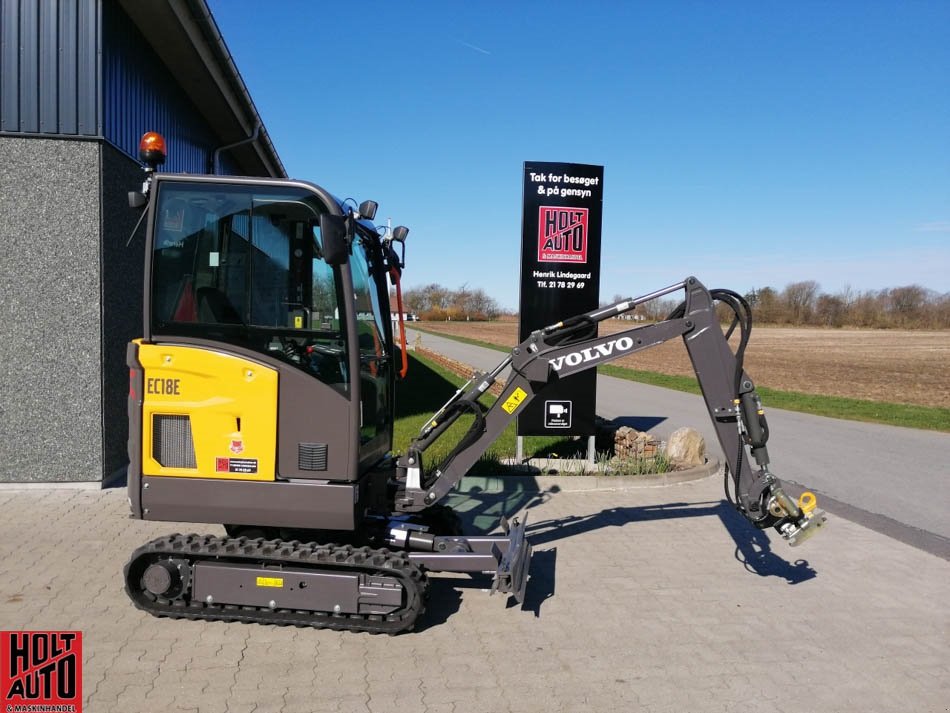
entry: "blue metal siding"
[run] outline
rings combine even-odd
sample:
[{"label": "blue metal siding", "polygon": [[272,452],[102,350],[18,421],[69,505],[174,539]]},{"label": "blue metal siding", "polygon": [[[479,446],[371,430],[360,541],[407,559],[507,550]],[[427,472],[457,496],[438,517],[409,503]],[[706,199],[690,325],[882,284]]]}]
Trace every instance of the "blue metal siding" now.
[{"label": "blue metal siding", "polygon": [[20,94],[19,98],[20,120],[20,130],[28,132],[37,132],[39,128],[38,116],[39,112],[38,101],[39,97],[38,92],[39,83],[38,58],[39,37],[38,32],[38,13],[34,3],[29,3],[20,10]]},{"label": "blue metal siding", "polygon": [[94,98],[94,100],[79,101],[77,105],[78,133],[86,135],[102,135],[101,117],[99,111],[101,102],[99,54],[101,44],[99,30],[101,26],[101,3],[88,0],[78,0],[77,21],[78,28],[77,37],[77,97]]},{"label": "blue metal siding", "polygon": [[55,133],[59,131],[58,118],[59,109],[58,94],[58,17],[56,0],[39,0],[39,29],[42,34],[39,39],[39,77],[44,78],[39,84],[39,131],[43,133]]},{"label": "blue metal siding", "polygon": [[98,57],[100,24],[99,17],[100,0],[0,0],[0,75],[3,79],[0,95],[0,131],[10,132],[94,136],[100,135],[99,108],[100,103]]},{"label": "blue metal siding", "polygon": [[[163,170],[206,174],[214,149],[222,143],[116,0],[0,0],[0,128],[1,132],[71,136],[104,137],[129,156],[137,159],[139,138],[147,130],[159,131],[166,137],[169,155]],[[229,152],[222,154],[219,169],[223,174],[241,172]]]},{"label": "blue metal siding", "polygon": [[[60,36],[60,51],[58,65],[59,91],[58,101],[59,109],[60,131],[64,134],[74,134],[78,132],[78,117],[75,112],[68,111],[74,105],[78,89],[78,74],[77,67],[71,58],[75,56],[78,45],[76,32],[62,32]],[[61,28],[73,27],[78,29],[76,5],[69,2],[61,2],[59,6],[59,23]]]},{"label": "blue metal siding", "polygon": [[19,130],[19,125],[19,5],[11,0],[0,0],[0,79],[0,130]]},{"label": "blue metal siding", "polygon": [[[137,159],[139,140],[145,131],[157,131],[165,137],[169,156],[161,170],[171,172],[208,173],[213,149],[221,143],[168,70],[141,35],[137,28],[117,4],[107,2],[104,7],[104,31],[103,62],[104,84],[104,137],[125,153]],[[234,168],[223,161],[222,171],[229,171]]]}]

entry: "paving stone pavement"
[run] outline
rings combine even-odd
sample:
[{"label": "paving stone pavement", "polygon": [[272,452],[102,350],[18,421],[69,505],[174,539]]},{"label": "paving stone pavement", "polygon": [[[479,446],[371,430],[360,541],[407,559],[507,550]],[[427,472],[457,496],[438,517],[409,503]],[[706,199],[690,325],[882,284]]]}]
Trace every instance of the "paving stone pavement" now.
[{"label": "paving stone pavement", "polygon": [[[129,521],[124,490],[0,490],[0,629],[81,629],[84,633],[84,712],[299,713],[315,711],[465,713],[620,711],[668,712],[699,711],[950,711],[950,563],[840,518],[800,548],[791,549],[777,537],[752,529],[724,503],[718,477],[672,487],[503,495],[507,509],[529,507],[529,531],[536,550],[525,604],[521,607],[484,591],[488,579],[433,575],[431,607],[416,632],[393,637],[253,625],[162,620],[135,610],[122,592],[121,569],[130,551],[148,539],[174,531],[221,532],[220,527]],[[497,496],[457,500],[469,523],[489,524],[502,507]]]}]

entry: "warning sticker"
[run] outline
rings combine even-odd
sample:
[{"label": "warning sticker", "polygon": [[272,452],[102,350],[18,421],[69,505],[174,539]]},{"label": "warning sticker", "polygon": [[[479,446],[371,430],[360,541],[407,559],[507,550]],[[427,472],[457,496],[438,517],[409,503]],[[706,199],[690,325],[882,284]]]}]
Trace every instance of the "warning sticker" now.
[{"label": "warning sticker", "polygon": [[228,473],[255,474],[258,472],[258,459],[238,458],[216,457],[215,462],[215,471],[219,473]]},{"label": "warning sticker", "polygon": [[278,577],[263,577],[259,576],[255,578],[257,587],[269,587],[282,588],[284,580]]},{"label": "warning sticker", "polygon": [[176,210],[166,208],[164,212],[163,228],[167,231],[172,232],[181,232],[183,229],[185,207],[181,207]]},{"label": "warning sticker", "polygon": [[510,414],[512,414],[524,400],[527,395],[525,391],[519,387],[517,387],[502,405],[503,410]]},{"label": "warning sticker", "polygon": [[571,420],[572,402],[568,400],[551,400],[545,402],[545,427],[550,428],[571,428]]}]

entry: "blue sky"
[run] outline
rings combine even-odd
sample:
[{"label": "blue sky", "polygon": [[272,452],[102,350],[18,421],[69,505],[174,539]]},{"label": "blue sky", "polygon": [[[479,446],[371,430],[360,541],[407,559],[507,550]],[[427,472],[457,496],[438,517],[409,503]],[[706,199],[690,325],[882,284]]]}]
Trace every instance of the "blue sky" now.
[{"label": "blue sky", "polygon": [[405,284],[483,287],[506,308],[518,307],[523,162],[528,161],[578,162],[605,165],[601,297],[642,294],[694,274],[709,286],[746,290],[816,279],[825,291],[878,289],[916,283],[946,293],[950,284],[950,2],[768,2],[275,2],[210,0],[211,9],[289,174],[318,183],[341,197],[372,198],[381,204],[376,221],[410,226]]}]

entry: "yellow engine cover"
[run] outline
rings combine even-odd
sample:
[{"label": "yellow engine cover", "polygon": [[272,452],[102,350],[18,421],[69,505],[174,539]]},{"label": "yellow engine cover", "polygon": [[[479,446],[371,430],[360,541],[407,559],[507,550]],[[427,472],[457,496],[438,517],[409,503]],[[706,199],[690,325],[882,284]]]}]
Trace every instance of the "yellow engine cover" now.
[{"label": "yellow engine cover", "polygon": [[274,480],[276,460],[278,375],[276,370],[236,356],[198,347],[139,344],[138,359],[144,369],[142,431],[142,471],[144,475],[254,480]]}]

